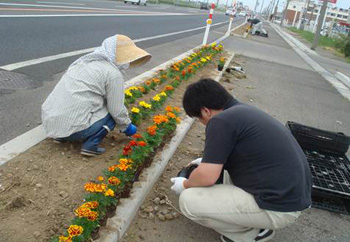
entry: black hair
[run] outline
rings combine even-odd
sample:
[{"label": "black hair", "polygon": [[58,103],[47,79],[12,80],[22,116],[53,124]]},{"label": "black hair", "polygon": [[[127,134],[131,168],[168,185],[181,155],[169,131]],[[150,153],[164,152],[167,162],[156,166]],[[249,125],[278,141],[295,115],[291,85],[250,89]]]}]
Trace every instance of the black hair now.
[{"label": "black hair", "polygon": [[201,118],[201,108],[205,107],[210,109],[217,110],[223,109],[230,101],[234,100],[233,96],[220,84],[212,79],[208,78],[203,78],[197,82],[190,84],[187,88],[183,97],[183,106],[187,115],[191,117],[196,117]]},{"label": "black hair", "polygon": [[247,22],[251,22],[253,20],[251,19],[247,19]]}]

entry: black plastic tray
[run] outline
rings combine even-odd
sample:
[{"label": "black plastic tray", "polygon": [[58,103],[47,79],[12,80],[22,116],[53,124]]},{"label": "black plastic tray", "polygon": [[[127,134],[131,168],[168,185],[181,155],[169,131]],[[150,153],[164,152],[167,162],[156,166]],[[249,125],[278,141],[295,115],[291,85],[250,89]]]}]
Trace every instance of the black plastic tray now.
[{"label": "black plastic tray", "polygon": [[312,207],[329,211],[343,214],[350,215],[350,199],[347,197],[340,195],[334,195],[333,193],[322,191],[317,189],[313,189],[312,192]]},{"label": "black plastic tray", "polygon": [[298,142],[302,149],[321,152],[324,153],[340,155],[345,155],[345,154],[349,148],[350,142],[350,137],[345,135],[342,133],[333,132],[319,129],[297,123],[291,121],[287,121],[286,125],[289,129]]}]

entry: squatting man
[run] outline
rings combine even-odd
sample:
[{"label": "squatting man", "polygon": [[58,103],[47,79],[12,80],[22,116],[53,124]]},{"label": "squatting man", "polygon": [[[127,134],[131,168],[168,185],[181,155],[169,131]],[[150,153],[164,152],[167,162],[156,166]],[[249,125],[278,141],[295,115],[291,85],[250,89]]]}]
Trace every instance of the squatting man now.
[{"label": "squatting man", "polygon": [[302,150],[287,128],[275,119],[257,108],[240,102],[233,97],[223,86],[211,79],[203,79],[188,86],[183,97],[183,106],[188,116],[196,118],[206,126],[206,137],[203,158],[199,158],[189,163],[198,165],[187,179],[183,177],[170,178],[174,185],[170,188],[179,196],[179,206],[183,214],[188,218],[199,224],[215,230],[221,234],[221,242],[236,242],[269,241],[274,235],[276,229],[283,228],[295,222],[303,210],[311,207],[311,175],[306,159]]}]

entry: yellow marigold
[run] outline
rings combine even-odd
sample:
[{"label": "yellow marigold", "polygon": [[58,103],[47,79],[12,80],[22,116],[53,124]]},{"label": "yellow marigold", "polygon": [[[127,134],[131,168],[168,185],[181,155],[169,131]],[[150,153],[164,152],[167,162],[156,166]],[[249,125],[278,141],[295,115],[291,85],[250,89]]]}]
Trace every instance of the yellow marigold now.
[{"label": "yellow marigold", "polygon": [[135,107],[134,106],[131,110],[131,112],[135,113],[139,113],[140,111],[141,110]]},{"label": "yellow marigold", "polygon": [[81,206],[84,207],[85,207],[93,209],[98,207],[99,206],[99,202],[95,201],[93,201],[85,203]]},{"label": "yellow marigold", "polygon": [[164,109],[168,112],[172,112],[172,110],[173,110],[171,106],[168,106]]},{"label": "yellow marigold", "polygon": [[72,242],[72,237],[70,236],[66,237],[62,236],[59,237],[59,242]]},{"label": "yellow marigold", "polygon": [[180,112],[180,108],[178,107],[173,107],[173,108],[176,112]]},{"label": "yellow marigold", "polygon": [[121,164],[125,164],[128,163],[128,159],[122,158],[120,159],[119,160],[120,165]]},{"label": "yellow marigold", "polygon": [[71,225],[68,229],[68,234],[73,237],[76,236],[77,236],[81,235],[83,231],[83,227],[81,226],[75,225]]},{"label": "yellow marigold", "polygon": [[203,63],[207,62],[207,59],[203,58],[201,58],[201,62],[203,62]]},{"label": "yellow marigold", "polygon": [[192,58],[190,57],[186,58],[191,61],[192,61]]},{"label": "yellow marigold", "polygon": [[130,87],[129,86],[129,90],[138,90],[138,87],[134,86]]},{"label": "yellow marigold", "polygon": [[95,192],[101,192],[99,193],[105,192],[107,187],[106,184],[102,184],[104,183],[100,184],[96,184],[95,187]]},{"label": "yellow marigold", "polygon": [[125,92],[125,95],[132,97],[134,95],[129,91],[131,90],[125,90],[124,94]]},{"label": "yellow marigold", "polygon": [[153,97],[153,100],[158,102],[159,100],[160,102],[160,98],[161,99],[159,95],[157,95]]},{"label": "yellow marigold", "polygon": [[113,197],[114,195],[114,191],[110,189],[108,189],[105,193],[104,195],[106,196],[110,196]]},{"label": "yellow marigold", "polygon": [[214,42],[212,43],[212,47],[215,47],[217,44],[218,43]]},{"label": "yellow marigold", "polygon": [[121,181],[117,177],[113,176],[108,179],[108,183],[112,185],[119,185]]},{"label": "yellow marigold", "polygon": [[146,101],[143,101],[139,102],[139,105],[145,108],[146,108],[150,109],[152,106],[152,105],[145,102]]},{"label": "yellow marigold", "polygon": [[161,96],[167,96],[167,95],[164,91],[159,94]]},{"label": "yellow marigold", "polygon": [[207,60],[211,60],[211,57],[209,56],[206,57]]},{"label": "yellow marigold", "polygon": [[100,175],[97,179],[99,180],[97,181],[103,181],[105,179],[101,176]]},{"label": "yellow marigold", "polygon": [[176,118],[176,122],[179,123],[180,123],[181,119],[180,121],[180,118]]},{"label": "yellow marigold", "polygon": [[117,166],[119,170],[124,171],[125,171],[130,167],[132,167],[130,165],[122,164],[121,164]]},{"label": "yellow marigold", "polygon": [[176,115],[174,113],[170,112],[169,113],[168,111],[167,116],[171,118],[176,118]]}]

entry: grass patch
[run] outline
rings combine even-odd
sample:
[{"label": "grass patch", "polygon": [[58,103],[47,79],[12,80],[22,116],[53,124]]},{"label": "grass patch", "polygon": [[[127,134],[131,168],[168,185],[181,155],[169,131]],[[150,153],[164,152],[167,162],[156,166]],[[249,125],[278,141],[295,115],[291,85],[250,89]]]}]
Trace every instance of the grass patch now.
[{"label": "grass patch", "polygon": [[[318,44],[319,46],[330,47],[336,48],[338,43],[337,39],[332,38],[325,36],[320,36]],[[293,27],[292,26],[289,30],[295,33],[297,33],[303,38],[309,42],[312,43],[315,35],[311,32],[303,30],[298,30],[297,28]]]}]

